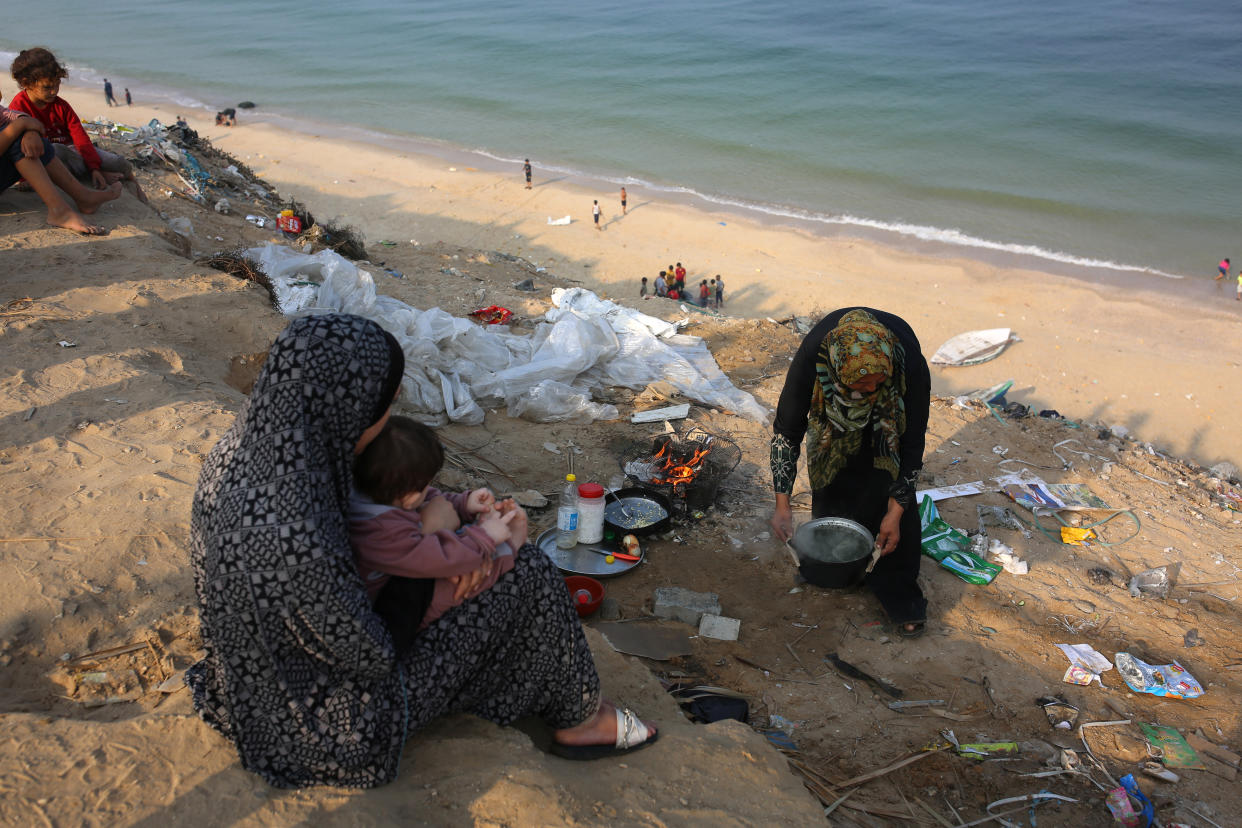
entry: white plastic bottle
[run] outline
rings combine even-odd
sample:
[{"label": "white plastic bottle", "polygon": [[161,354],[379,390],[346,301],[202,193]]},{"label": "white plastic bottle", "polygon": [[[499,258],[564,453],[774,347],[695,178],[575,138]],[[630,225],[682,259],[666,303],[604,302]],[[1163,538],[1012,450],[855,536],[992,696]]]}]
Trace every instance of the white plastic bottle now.
[{"label": "white plastic bottle", "polygon": [[576,482],[576,476],[571,473],[566,475],[566,483],[562,492],[557,512],[557,529],[556,542],[558,547],[562,549],[571,549],[578,543],[578,498]]},{"label": "white plastic bottle", "polygon": [[605,503],[603,487],[596,483],[585,483],[578,487],[578,510],[579,514],[578,531],[578,543],[599,543],[603,537]]}]

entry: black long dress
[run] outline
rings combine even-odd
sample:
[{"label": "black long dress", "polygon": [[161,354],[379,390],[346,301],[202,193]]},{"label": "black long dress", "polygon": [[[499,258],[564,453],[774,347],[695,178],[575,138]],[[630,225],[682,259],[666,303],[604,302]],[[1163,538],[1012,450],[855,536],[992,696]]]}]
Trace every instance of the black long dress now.
[{"label": "black long dress", "polygon": [[389,634],[369,604],[349,547],[346,518],[353,445],[393,395],[380,389],[391,358],[380,326],[358,317],[329,315],[297,319],[276,339],[248,403],[205,462],[194,498],[190,549],[206,656],[186,673],[196,707],[203,719],[235,744],[243,766],[282,788],[319,784],[367,788],[393,780],[406,737],[445,712],[470,712],[502,725],[535,714],[557,729],[578,725],[599,709],[599,683],[593,660],[563,580],[548,557],[529,544],[516,552],[514,568],[491,588],[443,615],[398,656]]},{"label": "black long dress", "polygon": [[[774,434],[785,438],[795,451],[794,462],[806,432],[816,377],[815,361],[820,344],[847,312],[858,309],[867,311],[894,334],[904,350],[906,428],[900,438],[900,479],[911,480],[921,468],[930,404],[930,373],[915,333],[905,321],[893,314],[868,308],[847,307],[830,313],[808,333],[791,363],[773,424]],[[871,442],[864,440],[861,448],[827,486],[812,492],[812,517],[842,516],[859,522],[875,535],[887,510],[892,476],[873,466]],[[900,521],[900,539],[896,549],[878,562],[866,581],[892,621],[902,623],[925,620],[927,604],[917,580],[921,561],[920,525],[917,509],[907,504]]]}]

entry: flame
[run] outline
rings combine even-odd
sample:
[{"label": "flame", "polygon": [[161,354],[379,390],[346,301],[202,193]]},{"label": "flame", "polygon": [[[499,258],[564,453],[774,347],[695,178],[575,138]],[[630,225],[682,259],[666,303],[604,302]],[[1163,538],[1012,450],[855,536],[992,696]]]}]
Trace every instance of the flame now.
[{"label": "flame", "polygon": [[[665,458],[668,444],[664,444],[652,459],[658,460],[664,457],[664,463],[653,476],[651,482],[657,484],[672,485],[676,491],[676,486],[692,482],[701,470],[707,457],[711,451],[709,447],[696,448],[689,458],[678,458],[670,450]],[[661,478],[660,472],[664,473]]]}]

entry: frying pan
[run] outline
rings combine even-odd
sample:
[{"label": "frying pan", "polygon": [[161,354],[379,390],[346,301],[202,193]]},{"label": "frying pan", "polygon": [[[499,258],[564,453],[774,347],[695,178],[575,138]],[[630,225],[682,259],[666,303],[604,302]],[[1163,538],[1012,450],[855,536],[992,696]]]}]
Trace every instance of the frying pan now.
[{"label": "frying pan", "polygon": [[[667,529],[670,523],[671,503],[664,494],[641,487],[628,487],[617,490],[606,498],[604,517],[605,525],[610,528],[619,535],[631,534],[643,536],[659,533]],[[622,504],[629,516],[622,513]]]}]

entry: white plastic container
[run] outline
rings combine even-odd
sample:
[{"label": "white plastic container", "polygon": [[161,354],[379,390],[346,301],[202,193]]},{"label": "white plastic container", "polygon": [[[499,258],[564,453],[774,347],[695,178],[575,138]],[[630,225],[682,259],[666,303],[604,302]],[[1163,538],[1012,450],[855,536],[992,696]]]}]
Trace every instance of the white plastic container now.
[{"label": "white plastic container", "polygon": [[558,548],[565,549],[572,549],[578,542],[579,510],[576,477],[573,473],[566,475],[566,484],[562,491],[557,513],[557,528],[556,543]]},{"label": "white plastic container", "polygon": [[579,543],[599,543],[603,538],[603,531],[605,504],[604,491],[603,487],[596,483],[588,483],[578,486],[578,508],[579,518],[577,539]]}]

